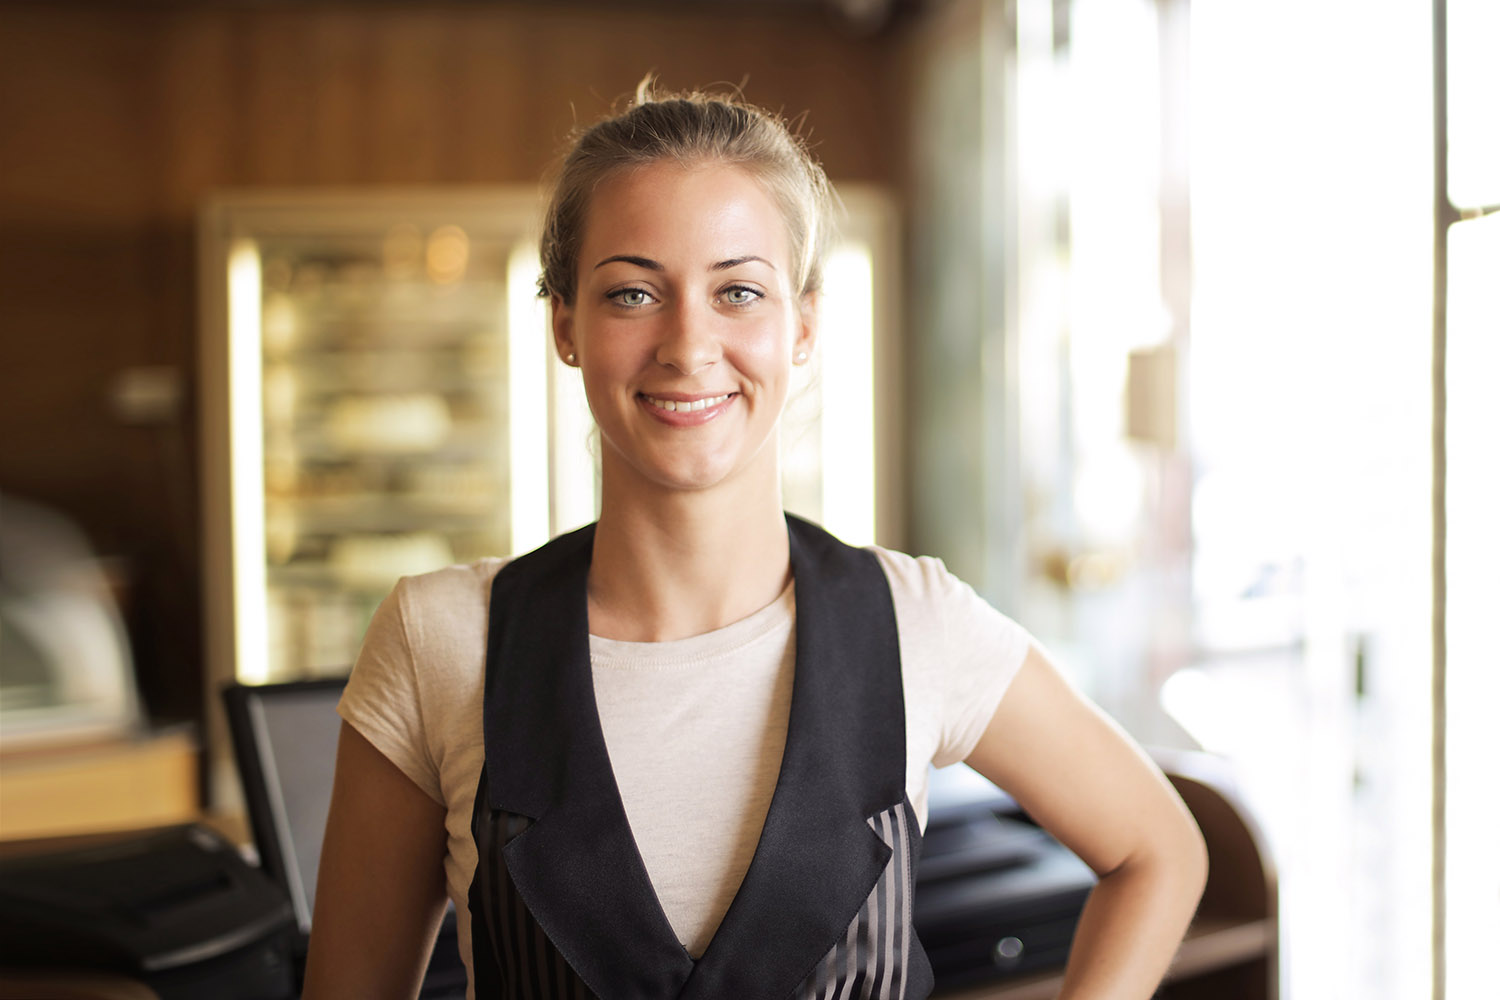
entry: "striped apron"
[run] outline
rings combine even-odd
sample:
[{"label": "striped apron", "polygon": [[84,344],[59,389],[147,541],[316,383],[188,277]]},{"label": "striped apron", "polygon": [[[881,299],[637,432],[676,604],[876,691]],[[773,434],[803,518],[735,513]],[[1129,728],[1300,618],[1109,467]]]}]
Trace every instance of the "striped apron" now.
[{"label": "striped apron", "polygon": [[787,516],[796,604],[796,666],[787,738],[777,783],[751,866],[703,956],[688,956],[661,910],[628,824],[611,768],[594,700],[588,645],[586,582],[593,541],[593,526],[565,535],[502,568],[492,586],[484,699],[485,764],[476,791],[472,824],[479,860],[469,894],[475,1000],[559,998],[745,1000],[916,1000],[932,992],[932,969],[910,926],[913,871],[922,838],[905,790],[904,704],[895,616],[885,575],[873,553],[846,546],[813,524]]}]

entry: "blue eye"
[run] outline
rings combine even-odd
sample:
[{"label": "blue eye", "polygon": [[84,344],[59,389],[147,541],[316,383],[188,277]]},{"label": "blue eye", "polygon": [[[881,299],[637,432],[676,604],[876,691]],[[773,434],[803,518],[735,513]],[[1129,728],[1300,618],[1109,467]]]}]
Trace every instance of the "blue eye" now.
[{"label": "blue eye", "polygon": [[643,289],[631,287],[627,287],[610,292],[608,297],[623,306],[630,308],[637,308],[647,305],[652,299],[652,295]]},{"label": "blue eye", "polygon": [[759,291],[745,286],[733,286],[725,291],[725,299],[732,305],[741,306],[750,304],[760,299],[763,295]]}]

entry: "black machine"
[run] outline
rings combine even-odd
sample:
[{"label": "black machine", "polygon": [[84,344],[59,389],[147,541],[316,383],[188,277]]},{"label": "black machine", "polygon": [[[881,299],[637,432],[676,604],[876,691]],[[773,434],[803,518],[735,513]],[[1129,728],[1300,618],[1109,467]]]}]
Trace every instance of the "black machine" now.
[{"label": "black machine", "polygon": [[1097,879],[1083,862],[1025,816],[1014,802],[964,765],[931,772],[929,817],[917,870],[913,909],[914,927],[931,961],[938,988],[947,989],[1038,972],[1064,965],[1082,907]]},{"label": "black machine", "polygon": [[[331,793],[340,720],[335,709],[346,682],[339,679],[250,686],[232,685],[225,689],[224,698],[255,845],[263,868],[288,899],[296,920],[295,955],[299,989],[311,921],[319,858]],[[420,994],[421,1000],[463,1000],[468,979],[459,954],[456,916],[450,904],[435,944]]]},{"label": "black machine", "polygon": [[247,865],[232,844],[202,826],[186,825],[93,840],[87,846],[5,858],[0,864],[0,965],[15,969],[99,971],[123,975],[146,984],[163,1000],[281,1000],[293,994],[295,926],[289,901],[263,874]]},{"label": "black machine", "polygon": [[[0,858],[0,968],[108,972],[139,980],[166,1000],[289,1000],[300,993],[323,833],[330,801],[340,720],[335,710],[345,682],[334,680],[227,688],[224,697],[260,868],[251,867],[231,843],[199,824],[92,839],[80,846]],[[450,906],[436,942],[421,992],[422,1000],[463,1000],[467,978],[458,952],[456,917]]]}]

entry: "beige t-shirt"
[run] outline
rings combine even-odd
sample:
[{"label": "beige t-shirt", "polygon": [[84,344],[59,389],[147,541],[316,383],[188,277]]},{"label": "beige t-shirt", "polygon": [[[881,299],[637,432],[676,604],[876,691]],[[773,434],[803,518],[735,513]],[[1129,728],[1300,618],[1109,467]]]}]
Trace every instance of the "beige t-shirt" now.
[{"label": "beige t-shirt", "polygon": [[[600,722],[631,829],[663,909],[689,955],[702,955],[748,868],[768,809],[784,747],[794,667],[795,604],[791,585],[771,604],[742,621],[702,635],[664,643],[636,643],[589,637]],[[376,612],[338,709],[341,715],[447,811],[446,884],[459,916],[460,951],[472,970],[467,893],[478,860],[469,825],[483,755],[482,700],[490,583],[505,561],[489,559],[402,579]],[[899,635],[906,714],[907,794],[922,824],[926,824],[928,764],[944,766],[964,759],[976,743],[1029,649],[1030,636],[931,558],[917,558],[874,547],[891,587]]]}]

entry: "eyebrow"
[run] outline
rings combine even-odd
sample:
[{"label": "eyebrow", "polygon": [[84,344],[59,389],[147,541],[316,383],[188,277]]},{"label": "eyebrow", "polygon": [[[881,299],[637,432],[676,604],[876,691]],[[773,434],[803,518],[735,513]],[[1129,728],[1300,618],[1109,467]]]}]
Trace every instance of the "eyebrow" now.
[{"label": "eyebrow", "polygon": [[613,262],[623,262],[654,271],[665,271],[664,265],[652,259],[633,255],[612,255],[601,260],[594,266],[596,270],[606,264]]},{"label": "eyebrow", "polygon": [[774,265],[769,261],[757,255],[745,255],[745,256],[734,258],[716,263],[712,265],[711,270],[726,270],[747,262],[756,261],[763,263],[775,270]]},{"label": "eyebrow", "polygon": [[[613,255],[600,260],[595,266],[595,270],[611,262],[623,262],[649,270],[659,272],[665,271],[665,266],[656,260],[634,255]],[[710,270],[718,271],[727,270],[745,263],[756,261],[763,263],[775,270],[775,266],[769,261],[757,255],[747,255],[718,262],[710,266]]]}]

